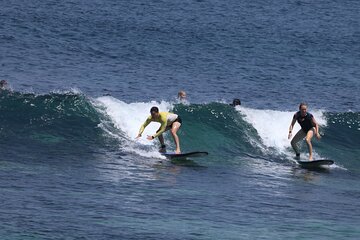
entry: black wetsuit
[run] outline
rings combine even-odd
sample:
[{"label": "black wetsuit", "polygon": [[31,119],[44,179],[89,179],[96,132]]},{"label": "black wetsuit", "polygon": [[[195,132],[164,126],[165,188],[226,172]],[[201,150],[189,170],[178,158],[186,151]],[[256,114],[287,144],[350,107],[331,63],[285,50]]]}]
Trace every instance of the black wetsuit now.
[{"label": "black wetsuit", "polygon": [[314,127],[312,119],[313,119],[313,115],[311,113],[307,112],[305,116],[301,116],[301,112],[299,111],[296,113],[295,113],[294,117],[300,125],[302,130],[306,133],[311,129]]}]

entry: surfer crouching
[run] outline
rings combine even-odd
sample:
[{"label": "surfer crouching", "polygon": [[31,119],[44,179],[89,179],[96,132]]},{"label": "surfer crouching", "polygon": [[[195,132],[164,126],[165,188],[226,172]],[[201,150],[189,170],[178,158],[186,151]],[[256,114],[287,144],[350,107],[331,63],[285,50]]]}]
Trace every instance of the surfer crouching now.
[{"label": "surfer crouching", "polygon": [[141,137],[141,135],[146,127],[150,122],[157,122],[161,124],[160,128],[157,130],[156,134],[151,136],[147,136],[147,140],[152,140],[157,137],[158,137],[161,145],[160,152],[166,152],[166,147],[164,141],[164,139],[162,133],[166,131],[171,130],[171,133],[173,137],[176,147],[175,154],[180,154],[181,153],[180,148],[180,143],[179,138],[176,132],[180,129],[182,122],[181,118],[176,114],[168,112],[159,112],[159,109],[156,107],[152,107],[150,111],[150,115],[143,124],[140,129],[137,138]]}]

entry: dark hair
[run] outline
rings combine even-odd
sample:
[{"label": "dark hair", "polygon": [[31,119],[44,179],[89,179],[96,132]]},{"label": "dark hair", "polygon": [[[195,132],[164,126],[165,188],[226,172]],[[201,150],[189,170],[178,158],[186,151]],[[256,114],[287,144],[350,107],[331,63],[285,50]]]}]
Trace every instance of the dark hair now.
[{"label": "dark hair", "polygon": [[299,109],[300,111],[302,106],[306,106],[307,107],[308,106],[307,103],[303,102],[302,101],[299,105]]},{"label": "dark hair", "polygon": [[0,83],[0,85],[4,85],[8,83],[7,82],[6,80],[1,80]]},{"label": "dark hair", "polygon": [[154,113],[152,112],[158,113],[159,111],[158,107],[155,106],[150,109],[150,113]]},{"label": "dark hair", "polygon": [[232,105],[233,106],[241,105],[241,103],[240,99],[234,99]]}]

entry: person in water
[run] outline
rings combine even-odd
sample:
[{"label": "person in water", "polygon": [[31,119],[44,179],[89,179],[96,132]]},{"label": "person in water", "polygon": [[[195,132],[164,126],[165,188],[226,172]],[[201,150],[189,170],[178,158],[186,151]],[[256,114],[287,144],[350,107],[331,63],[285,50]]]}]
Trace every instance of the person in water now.
[{"label": "person in water", "polygon": [[181,101],[186,101],[186,92],[182,90],[178,92],[178,99]]},{"label": "person in water", "polygon": [[241,103],[240,99],[237,99],[237,98],[233,100],[232,104],[229,104],[234,107],[240,105],[241,105]]},{"label": "person in water", "polygon": [[291,141],[291,145],[294,150],[296,154],[296,158],[300,160],[300,153],[298,147],[298,142],[304,139],[305,138],[308,147],[309,155],[309,161],[313,160],[312,149],[312,145],[311,141],[314,135],[320,140],[319,127],[314,117],[311,113],[307,112],[307,104],[302,102],[299,106],[299,111],[294,114],[292,121],[290,125],[289,130],[288,139],[291,139],[293,127],[296,121],[300,124],[301,128],[296,134]]},{"label": "person in water", "polygon": [[177,154],[181,154],[179,136],[178,138],[177,131],[180,129],[182,122],[181,118],[176,114],[168,112],[159,112],[159,111],[158,107],[153,106],[150,110],[150,114],[151,114],[146,120],[140,128],[137,138],[141,137],[142,134],[147,125],[151,122],[157,122],[161,124],[160,128],[157,131],[155,135],[149,136],[146,138],[149,140],[154,140],[157,136],[159,140],[161,145],[160,152],[166,152],[166,147],[164,141],[164,140],[162,133],[166,132],[164,131],[170,130],[176,145],[176,148],[175,153]]},{"label": "person in water", "polygon": [[6,90],[8,86],[8,84],[6,80],[1,80],[0,83],[0,90]]}]

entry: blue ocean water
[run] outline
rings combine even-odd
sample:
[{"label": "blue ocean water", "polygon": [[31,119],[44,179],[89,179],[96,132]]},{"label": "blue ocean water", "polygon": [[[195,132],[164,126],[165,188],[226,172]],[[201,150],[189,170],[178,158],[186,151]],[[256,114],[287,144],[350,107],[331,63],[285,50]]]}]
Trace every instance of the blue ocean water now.
[{"label": "blue ocean water", "polygon": [[[360,235],[360,186],[360,109],[359,105],[360,79],[360,3],[354,0],[334,1],[281,0],[229,1],[204,0],[172,1],[136,1],[94,0],[34,1],[0,1],[0,78],[8,81],[11,89],[0,92],[0,224],[0,239],[309,239],[358,239]],[[183,121],[179,134],[183,151],[201,150],[210,152],[208,157],[185,160],[167,161],[158,152],[158,141],[134,140],[139,128],[154,104],[161,109],[178,113]],[[287,133],[292,116],[301,101],[309,102],[309,110],[320,124],[321,140],[313,140],[315,158],[334,158],[335,164],[326,169],[308,170],[300,168],[294,160]],[[185,104],[175,101],[180,88],[187,92],[188,100]],[[228,105],[234,97],[242,99],[242,105],[235,108]],[[143,135],[154,133],[159,126],[151,123]],[[174,147],[170,134],[165,134],[166,143],[171,151]],[[307,158],[306,147],[302,145],[303,158]]]}]

